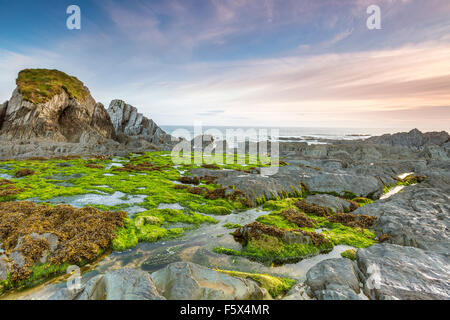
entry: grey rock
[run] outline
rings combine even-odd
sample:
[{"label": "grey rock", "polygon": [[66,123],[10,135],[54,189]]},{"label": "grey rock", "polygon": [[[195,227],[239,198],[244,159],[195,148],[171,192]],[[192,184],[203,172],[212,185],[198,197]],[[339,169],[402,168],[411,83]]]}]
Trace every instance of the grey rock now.
[{"label": "grey rock", "polygon": [[335,287],[330,285],[335,285],[344,286],[359,294],[360,288],[358,274],[353,262],[351,260],[343,258],[339,258],[337,259],[328,259],[321,262],[314,266],[307,272],[305,284],[309,286],[317,297],[317,292],[327,290],[335,290]]},{"label": "grey rock", "polygon": [[25,265],[25,259],[23,255],[19,252],[18,251],[14,251],[8,255],[8,257],[12,262],[14,264],[18,266],[19,267],[24,267]]},{"label": "grey rock", "polygon": [[423,150],[419,155],[421,157],[426,159],[441,160],[449,160],[448,152],[442,147],[440,147],[436,145],[426,145]]},{"label": "grey rock", "polygon": [[363,295],[358,295],[351,289],[345,285],[338,285],[333,283],[329,285],[328,284],[327,289],[323,290],[317,290],[315,293],[318,300],[368,300],[368,298]]},{"label": "grey rock", "polygon": [[18,89],[16,88],[5,110],[0,134],[10,139],[19,139],[24,140],[41,139],[59,142],[79,142],[80,138],[83,133],[91,133],[99,135],[105,138],[114,138],[114,129],[107,114],[104,110],[103,106],[96,104],[95,100],[91,97],[87,88],[83,88],[86,92],[86,99],[81,101],[70,97],[65,91],[53,97],[50,101],[41,104],[37,104],[24,100]]},{"label": "grey rock", "polygon": [[91,279],[86,285],[83,291],[76,300],[159,300],[164,299],[157,291],[152,279],[148,273],[139,270],[127,269],[121,269],[116,271],[110,272],[103,275],[99,275]]},{"label": "grey rock", "polygon": [[107,111],[110,117],[115,130],[118,136],[122,138],[122,141],[131,138],[143,139],[149,142],[156,144],[169,143],[172,137],[164,132],[153,120],[147,118],[137,111],[137,109],[121,100],[112,100]]},{"label": "grey rock", "polygon": [[450,281],[449,256],[448,252],[442,254],[411,247],[405,247],[389,244],[378,244],[366,249],[360,249],[357,253],[357,261],[359,268],[365,276],[364,283],[364,292],[372,299],[395,299],[420,300],[437,299],[450,300]]},{"label": "grey rock", "polygon": [[407,246],[412,246],[427,250],[431,250],[439,252],[450,252],[450,235],[449,231],[450,227],[450,198],[448,194],[437,188],[427,188],[425,182],[419,185],[406,187],[401,193],[396,194],[385,200],[380,200],[355,210],[353,214],[365,214],[378,217],[378,220],[372,228],[378,235],[387,234],[393,238],[389,242],[396,244]]},{"label": "grey rock", "polygon": [[341,198],[340,198],[325,194],[319,194],[317,195],[311,195],[306,197],[308,198],[305,199],[308,203],[317,205],[332,209],[335,213],[348,212],[350,212],[351,208],[351,204],[347,201]]},{"label": "grey rock", "polygon": [[437,145],[441,145],[449,141],[450,137],[446,131],[437,132],[421,133],[418,129],[414,129],[407,133],[405,132],[393,134],[388,134],[377,137],[373,137],[366,140],[366,143],[397,145],[418,148],[428,143]]},{"label": "grey rock", "polygon": [[173,300],[238,300],[261,299],[267,295],[267,291],[260,288],[254,281],[250,280],[232,277],[228,275],[188,262],[177,262],[169,265],[164,268],[153,273],[152,277],[159,292],[168,299]]},{"label": "grey rock", "polygon": [[246,193],[253,202],[264,195],[267,199],[275,198],[278,194],[289,193],[301,190],[301,184],[304,183],[309,191],[324,192],[334,192],[343,196],[349,191],[357,196],[369,197],[376,197],[381,195],[384,186],[380,179],[373,176],[363,175],[356,174],[350,170],[316,170],[313,168],[301,167],[294,165],[287,165],[279,168],[278,172],[270,176],[265,176],[258,174],[250,174],[234,171],[199,169],[189,170],[193,175],[198,176],[208,175],[218,177],[218,183],[224,186],[234,186],[238,189]]},{"label": "grey rock", "polygon": [[64,288],[57,291],[49,297],[48,296],[48,300],[55,300],[59,301],[64,300],[62,301],[69,300],[75,300],[80,294],[84,289],[84,287],[83,287],[79,289],[72,289]]},{"label": "grey rock", "polygon": [[299,283],[295,285],[291,288],[291,289],[283,298],[283,300],[310,300],[312,299],[308,293],[311,290],[303,283]]}]

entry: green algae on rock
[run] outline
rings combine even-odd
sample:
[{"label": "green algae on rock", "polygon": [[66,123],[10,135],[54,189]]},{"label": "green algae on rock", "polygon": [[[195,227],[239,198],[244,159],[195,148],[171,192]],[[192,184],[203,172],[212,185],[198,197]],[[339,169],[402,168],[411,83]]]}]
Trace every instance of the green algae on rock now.
[{"label": "green algae on rock", "polygon": [[357,253],[354,249],[351,249],[347,250],[341,253],[341,256],[345,258],[347,258],[353,261],[357,260],[356,259],[356,255]]},{"label": "green algae on rock", "polygon": [[298,281],[292,279],[274,276],[273,275],[265,274],[252,273],[236,271],[228,270],[215,269],[215,270],[228,275],[235,277],[246,279],[250,279],[256,281],[260,286],[268,291],[272,298],[276,298],[288,292]]},{"label": "green algae on rock", "polygon": [[[236,238],[242,245],[242,250],[238,250],[221,247],[214,248],[214,252],[229,255],[242,256],[268,264],[274,263],[279,264],[294,262],[316,255],[329,252],[336,245],[347,245],[357,248],[367,248],[375,243],[375,235],[365,228],[369,227],[374,220],[368,216],[360,221],[353,214],[339,214],[324,217],[315,215],[318,211],[321,215],[329,211],[324,211],[322,207],[300,206],[308,211],[315,211],[315,213],[299,212],[298,202],[304,203],[295,197],[281,200],[270,200],[262,207],[266,210],[274,210],[268,214],[260,216],[256,219],[257,223],[250,224],[236,230],[234,234]],[[352,218],[348,226],[333,220],[334,216],[339,217],[341,215]]]},{"label": "green algae on rock", "polygon": [[16,82],[18,88],[24,99],[36,104],[44,103],[52,99],[56,95],[60,94],[62,91],[66,91],[70,98],[75,98],[81,100],[85,98],[89,93],[89,92],[82,82],[75,77],[67,75],[66,73],[57,70],[39,69],[26,69],[19,72]]}]

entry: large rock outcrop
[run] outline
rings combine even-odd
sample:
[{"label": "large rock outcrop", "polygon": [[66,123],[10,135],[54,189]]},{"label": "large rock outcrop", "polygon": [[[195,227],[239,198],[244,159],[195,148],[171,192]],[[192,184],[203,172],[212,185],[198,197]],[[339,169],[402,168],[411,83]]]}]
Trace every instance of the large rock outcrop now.
[{"label": "large rock outcrop", "polygon": [[[48,140],[56,142],[69,142],[76,143],[80,142],[115,138],[115,132],[108,114],[102,104],[96,102],[92,97],[87,87],[79,80],[56,70],[34,69],[28,69],[20,72],[17,81],[18,86],[14,91],[10,100],[0,108],[0,134],[7,139],[22,140]],[[76,94],[67,88],[77,88]],[[41,77],[33,81],[37,76]]]},{"label": "large rock outcrop", "polygon": [[131,139],[142,139],[154,144],[163,144],[171,142],[171,136],[167,134],[152,120],[147,118],[140,113],[139,114],[137,109],[121,100],[113,100],[110,105],[107,111],[110,117],[115,130],[121,142],[127,142]]}]

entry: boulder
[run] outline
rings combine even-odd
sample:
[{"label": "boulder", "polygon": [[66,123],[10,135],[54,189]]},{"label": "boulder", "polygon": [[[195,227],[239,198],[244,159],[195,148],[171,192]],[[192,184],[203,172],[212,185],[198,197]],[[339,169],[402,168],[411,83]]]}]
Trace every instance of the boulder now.
[{"label": "boulder", "polygon": [[164,268],[153,273],[152,277],[159,292],[168,299],[173,300],[254,300],[252,299],[260,300],[267,296],[267,291],[259,287],[255,282],[251,280],[233,277],[190,262],[177,262],[169,265]]},{"label": "boulder", "polygon": [[121,141],[125,142],[129,139],[142,139],[155,144],[171,143],[171,136],[167,134],[159,127],[156,124],[153,120],[147,118],[137,111],[137,109],[121,100],[112,100],[107,111],[111,119],[114,128]]},{"label": "boulder", "polygon": [[[333,295],[330,291],[338,291],[334,294],[337,296],[346,296],[349,298],[355,298],[356,294],[360,292],[360,287],[358,273],[353,262],[351,260],[343,258],[336,259],[329,259],[322,261],[314,266],[307,272],[305,284],[309,286],[318,299],[325,296],[332,297]],[[348,294],[351,290],[352,294]]]},{"label": "boulder", "polygon": [[101,104],[97,104],[90,94],[88,89],[84,86],[85,94],[84,99],[70,97],[68,93],[64,90],[54,96],[48,101],[41,103],[35,103],[25,100],[19,88],[15,89],[4,113],[0,134],[9,139],[25,140],[36,139],[43,139],[51,141],[79,143],[82,135],[86,133],[97,134],[104,138],[110,139],[115,137],[114,129],[106,112]]},{"label": "boulder", "polygon": [[390,244],[378,244],[366,249],[360,249],[357,253],[357,263],[363,275],[364,293],[372,299],[377,299],[426,300],[435,299],[450,300],[450,275],[448,265],[450,256],[447,252],[442,254],[411,247],[406,247]]},{"label": "boulder", "polygon": [[311,204],[317,205],[331,209],[336,213],[350,212],[352,208],[351,203],[341,198],[336,197],[326,194],[316,194],[318,195],[313,195],[307,196],[306,201]]},{"label": "boulder", "polygon": [[[165,297],[161,297],[156,288],[150,275],[143,271],[131,269],[121,269],[115,271],[109,272],[104,275],[98,275],[87,282],[82,292],[77,298],[77,300],[163,300]],[[59,293],[57,297],[64,297],[64,293]]]}]

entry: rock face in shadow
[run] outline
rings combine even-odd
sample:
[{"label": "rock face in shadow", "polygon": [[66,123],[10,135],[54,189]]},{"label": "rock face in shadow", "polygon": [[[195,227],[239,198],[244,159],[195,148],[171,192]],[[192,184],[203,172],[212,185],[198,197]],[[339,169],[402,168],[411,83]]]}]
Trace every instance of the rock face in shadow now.
[{"label": "rock face in shadow", "polygon": [[64,90],[46,102],[35,104],[24,99],[18,87],[14,91],[10,100],[0,108],[0,114],[3,113],[0,134],[7,139],[24,140],[36,140],[40,139],[58,142],[67,142],[78,143],[84,140],[98,140],[115,138],[115,132],[108,115],[102,104],[98,103],[91,97],[87,88],[83,99],[71,98]]},{"label": "rock face in shadow", "polygon": [[140,113],[139,114],[137,109],[121,100],[112,100],[107,111],[111,119],[114,128],[121,142],[126,142],[132,139],[142,139],[154,144],[163,144],[171,141],[171,136],[167,134],[152,120],[147,118]]}]

